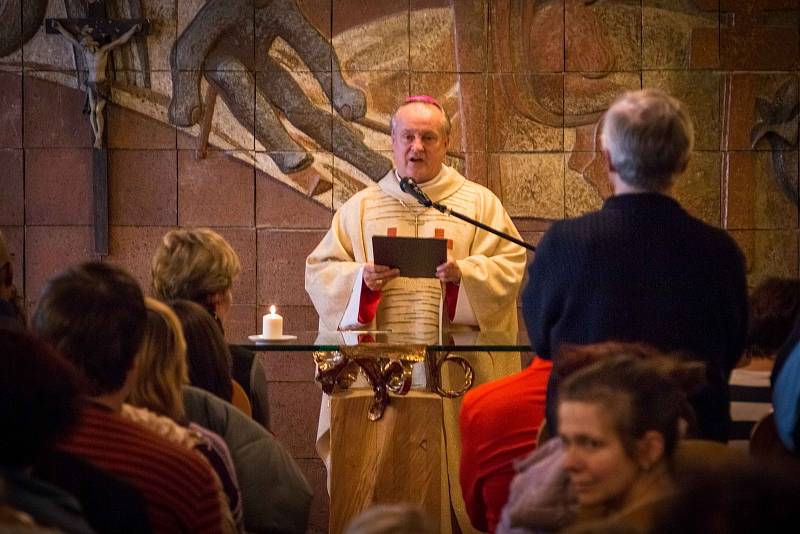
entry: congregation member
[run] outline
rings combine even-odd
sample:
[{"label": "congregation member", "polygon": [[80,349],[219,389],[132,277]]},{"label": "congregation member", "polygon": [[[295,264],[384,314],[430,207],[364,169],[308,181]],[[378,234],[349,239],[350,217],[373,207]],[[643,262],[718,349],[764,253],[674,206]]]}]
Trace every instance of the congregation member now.
[{"label": "congregation member", "polygon": [[232,358],[230,350],[223,337],[217,324],[204,308],[191,301],[180,299],[167,302],[171,309],[178,317],[186,343],[186,359],[188,366],[189,384],[207,391],[228,402],[232,402]]},{"label": "congregation member", "polygon": [[[486,188],[467,179],[454,169],[444,164],[451,129],[449,117],[437,100],[427,96],[408,97],[391,116],[391,134],[394,168],[377,183],[353,195],[334,215],[331,228],[306,260],[305,286],[318,314],[320,330],[391,330],[397,332],[412,332],[421,337],[438,338],[439,332],[468,331],[498,331],[513,335],[517,330],[516,302],[527,256],[524,248],[434,209],[422,207],[412,195],[400,190],[401,179],[409,178],[434,202],[441,202],[461,213],[517,238],[519,234],[498,198]],[[413,278],[401,276],[398,269],[373,263],[372,236],[447,238],[447,260],[437,267],[434,278]],[[457,423],[459,400],[444,399],[444,422],[451,498],[461,526],[469,527],[458,484],[459,443]],[[465,355],[474,368],[476,384],[520,371],[519,357],[481,354],[474,357]],[[325,395],[322,402],[316,449],[330,470],[330,399]],[[415,368],[414,387],[424,382]]]},{"label": "congregation member", "polygon": [[[152,294],[161,301],[168,301],[179,299],[191,300],[205,308],[216,321],[224,335],[223,322],[233,304],[232,285],[242,268],[236,252],[224,238],[209,228],[194,229],[175,229],[164,235],[152,259]],[[266,428],[270,429],[270,421],[266,372],[259,358],[252,352],[240,346],[230,345],[232,360],[232,377],[241,385],[251,402],[253,418]]]},{"label": "congregation member", "polygon": [[[513,460],[514,474],[508,489],[507,498],[496,526],[496,532],[506,534],[520,534],[531,531],[559,531],[574,521],[577,507],[577,499],[569,484],[569,474],[563,466],[564,448],[561,439],[554,438],[544,422],[534,451]],[[550,373],[557,374],[558,384],[562,383],[569,377],[581,370],[596,364],[617,358],[626,358],[643,361],[664,358],[664,354],[650,346],[639,343],[604,342],[590,345],[563,345]],[[696,435],[696,420],[691,407],[686,400],[681,407],[681,425],[689,436]]]},{"label": "congregation member", "polygon": [[605,343],[573,348],[563,356],[564,366],[558,369],[563,378],[558,399],[559,437],[543,444],[531,455],[517,462],[518,476],[513,480],[509,501],[503,510],[497,532],[502,534],[561,531],[566,528],[588,528],[587,532],[625,531],[647,532],[657,512],[671,495],[674,487],[674,459],[685,421],[693,416],[686,393],[697,388],[704,379],[703,363],[682,361],[640,344]]},{"label": "congregation member", "polygon": [[280,532],[301,534],[306,532],[312,497],[312,491],[299,466],[286,448],[268,431],[236,407],[204,390],[186,385],[182,391],[187,420],[209,430],[222,437],[231,453],[242,493],[245,528],[247,532]]},{"label": "congregation member", "polygon": [[748,534],[756,532],[779,534],[788,534],[795,532],[800,521],[800,474],[796,468],[782,463],[739,461],[732,462],[723,470],[716,472],[711,477],[703,473],[682,477],[673,496],[657,516],[650,534],[709,534]]},{"label": "congregation member", "polygon": [[776,431],[783,446],[794,456],[798,456],[800,444],[800,316],[797,316],[787,339],[778,351],[776,355],[771,375],[772,393],[772,401]]},{"label": "congregation member", "polygon": [[[144,343],[140,352],[137,377],[127,401],[180,422],[188,423],[189,436],[184,439],[194,447],[198,446],[220,477],[235,520],[242,519],[246,532],[305,532],[311,497],[311,491],[297,464],[283,445],[260,425],[233,406],[207,391],[196,388],[187,388],[187,345],[180,320],[170,306],[147,298],[148,319]],[[198,309],[213,325],[213,321],[204,310]],[[194,303],[180,300],[198,308]]]},{"label": "congregation member", "polygon": [[754,425],[772,411],[770,379],[776,353],[788,338],[795,320],[800,312],[800,280],[787,278],[769,277],[758,285],[751,293],[749,299],[748,326],[745,352],[737,368],[733,370],[730,381],[732,429],[729,442],[731,446],[747,450]]},{"label": "congregation member", "polygon": [[396,504],[377,504],[366,510],[353,519],[343,534],[434,534],[436,531],[431,520],[419,506],[406,503]]},{"label": "congregation member", "polygon": [[625,355],[600,362],[577,372],[565,380],[559,391],[558,404],[559,435],[564,447],[563,468],[568,472],[570,484],[579,505],[577,521],[587,520],[581,514],[590,509],[609,523],[632,527],[641,532],[649,532],[656,514],[673,492],[673,462],[680,435],[680,419],[685,412],[686,396],[681,386],[691,387],[704,381],[703,365],[659,357],[642,360]]},{"label": "congregation member", "polygon": [[[67,436],[79,422],[82,383],[75,369],[47,345],[28,334],[0,328],[0,425],[5,431],[0,443],[0,502],[14,510],[15,522],[25,524],[20,513],[39,526],[76,534],[91,534],[95,531],[84,516],[80,503],[75,497],[56,486],[40,479],[31,471],[31,467],[52,453],[57,441]],[[0,518],[0,531],[11,531],[11,526]]]},{"label": "congregation member", "polygon": [[[111,474],[134,487],[144,497],[150,526],[154,532],[223,532],[223,519],[218,494],[218,482],[206,461],[195,453],[172,443],[142,426],[127,420],[120,415],[124,400],[130,392],[135,378],[135,360],[143,337],[146,321],[146,310],[142,291],[132,277],[117,267],[103,263],[86,263],[70,268],[47,282],[40,297],[32,322],[33,331],[76,366],[87,385],[87,396],[80,412],[78,425],[70,435],[58,443],[59,450],[75,456],[96,468]],[[131,524],[138,518],[130,518]]]},{"label": "congregation member", "polygon": [[244,525],[240,491],[233,461],[227,446],[222,438],[201,426],[187,422],[180,389],[187,383],[186,345],[179,320],[169,306],[147,296],[145,303],[147,310],[147,320],[143,342],[137,358],[137,369],[134,384],[122,410],[123,417],[138,423],[173,442],[199,453],[206,459],[221,483],[220,499],[224,502],[223,515],[230,520],[227,528],[232,532],[244,532]]},{"label": "congregation member", "polygon": [[508,498],[509,485],[514,475],[513,461],[530,453],[537,446],[537,438],[544,419],[547,385],[553,362],[535,357],[528,367],[520,372],[479,386],[466,393],[462,404],[459,420],[461,440],[460,482],[466,508],[472,524],[476,529],[493,533],[500,518],[500,513]]},{"label": "congregation member", "polygon": [[[576,218],[554,222],[539,244],[523,294],[523,315],[534,351],[544,358],[554,358],[563,343],[583,344],[610,340],[646,342],[665,352],[681,351],[707,364],[707,386],[692,398],[702,437],[727,442],[731,427],[728,380],[745,346],[747,303],[744,256],[727,232],[709,225],[688,214],[671,195],[673,185],[688,165],[694,137],[693,125],[682,103],[660,91],[647,89],[625,93],[609,107],[602,124],[601,144],[614,193],[598,211]],[[548,423],[554,424],[556,384],[552,377],[548,392]]]}]

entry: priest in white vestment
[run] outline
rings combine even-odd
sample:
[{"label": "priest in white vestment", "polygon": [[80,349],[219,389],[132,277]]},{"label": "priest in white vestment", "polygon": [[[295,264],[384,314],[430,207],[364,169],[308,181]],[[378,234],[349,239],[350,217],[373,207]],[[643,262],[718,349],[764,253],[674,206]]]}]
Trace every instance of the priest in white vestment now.
[{"label": "priest in white vestment", "polygon": [[[397,109],[392,118],[392,142],[395,167],[379,182],[355,194],[335,213],[330,230],[306,261],[305,287],[320,317],[319,330],[386,330],[425,333],[454,332],[466,330],[517,333],[516,303],[526,264],[525,248],[462,221],[421,205],[412,196],[400,190],[400,177],[410,177],[429,198],[498,230],[519,238],[516,228],[497,197],[489,189],[468,180],[454,169],[443,164],[447,148],[450,122],[442,107],[431,97],[411,97]],[[372,263],[372,238],[376,236],[441,238],[448,239],[448,261],[437,268],[436,278],[404,278],[394,269]],[[453,504],[463,530],[470,531],[458,483],[459,441],[457,419],[461,399],[443,399],[450,489]],[[474,369],[476,385],[520,370],[519,355],[482,353],[467,356]],[[318,433],[317,450],[328,465],[329,455],[330,400],[324,395]]]}]

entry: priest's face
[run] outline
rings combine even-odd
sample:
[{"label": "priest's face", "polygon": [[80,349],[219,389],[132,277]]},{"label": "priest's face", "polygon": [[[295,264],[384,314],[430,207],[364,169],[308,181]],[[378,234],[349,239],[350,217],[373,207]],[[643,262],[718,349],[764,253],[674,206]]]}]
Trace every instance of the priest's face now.
[{"label": "priest's face", "polygon": [[430,104],[419,102],[414,102],[400,107],[393,117],[392,140],[393,156],[395,167],[401,177],[410,177],[417,183],[424,183],[435,177],[440,172],[447,150],[448,138],[445,132],[445,116],[439,108]]}]

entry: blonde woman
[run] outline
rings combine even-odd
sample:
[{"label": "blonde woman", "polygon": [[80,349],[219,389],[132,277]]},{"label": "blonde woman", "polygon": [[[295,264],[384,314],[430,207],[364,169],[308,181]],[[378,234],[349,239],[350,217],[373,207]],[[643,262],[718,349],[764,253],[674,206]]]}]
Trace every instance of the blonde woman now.
[{"label": "blonde woman", "polygon": [[181,388],[189,382],[186,359],[186,344],[180,322],[174,312],[166,305],[152,298],[146,298],[147,320],[144,338],[137,359],[137,371],[134,384],[123,409],[123,415],[144,425],[175,442],[197,451],[205,457],[219,478],[237,530],[242,533],[244,528],[242,502],[234,464],[227,446],[219,436],[200,426],[186,421]]},{"label": "blonde woman", "polygon": [[[232,405],[204,390],[188,386],[187,347],[181,323],[172,309],[162,302],[149,298],[146,302],[148,320],[144,340],[138,358],[137,378],[127,401],[179,421],[191,421],[187,430],[201,433],[214,446],[220,446],[231,456],[223,455],[224,464],[231,473],[230,480],[234,483],[240,480],[241,494],[238,502],[230,495],[230,506],[237,518],[243,517],[244,527],[248,532],[278,531],[283,532],[305,532],[311,498],[311,491],[298,466],[286,449],[265,429]],[[150,426],[164,434],[176,432],[174,426],[164,425],[148,416]],[[218,462],[209,457],[212,466],[217,467]],[[176,439],[184,439],[183,435],[176,434]],[[231,488],[221,478],[227,490]]]},{"label": "blonde woman", "polygon": [[[152,292],[155,297],[163,301],[182,299],[194,301],[209,312],[222,329],[224,320],[233,303],[232,285],[242,268],[237,254],[224,238],[211,229],[174,229],[164,235],[152,261]],[[252,404],[253,418],[269,429],[269,412],[266,374],[262,365],[252,352],[231,344],[232,376],[245,390]]]}]

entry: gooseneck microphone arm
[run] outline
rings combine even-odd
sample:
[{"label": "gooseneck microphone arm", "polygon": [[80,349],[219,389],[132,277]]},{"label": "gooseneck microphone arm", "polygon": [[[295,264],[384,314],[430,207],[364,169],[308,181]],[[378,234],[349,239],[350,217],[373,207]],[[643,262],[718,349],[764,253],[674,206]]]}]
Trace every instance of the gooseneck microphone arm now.
[{"label": "gooseneck microphone arm", "polygon": [[426,207],[431,207],[444,214],[453,216],[484,230],[532,251],[536,251],[536,247],[510,235],[493,228],[437,202],[433,202],[421,188],[410,178],[398,176],[401,190],[412,196],[422,205]]}]

